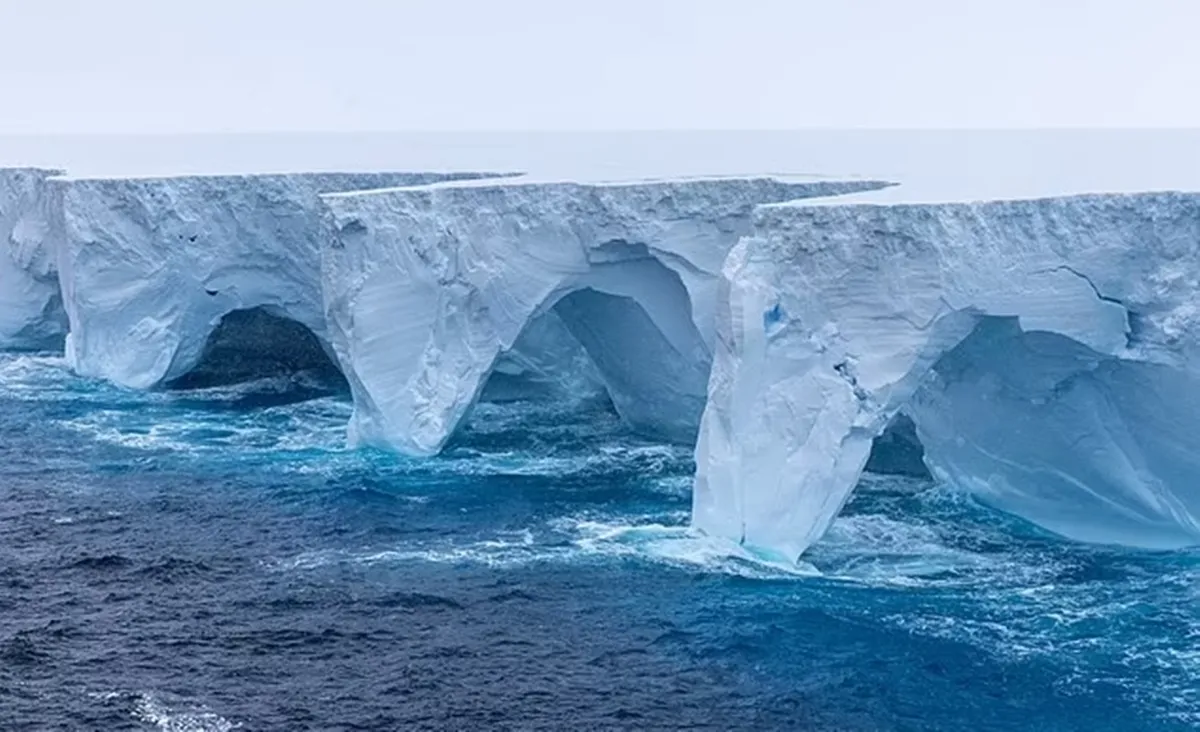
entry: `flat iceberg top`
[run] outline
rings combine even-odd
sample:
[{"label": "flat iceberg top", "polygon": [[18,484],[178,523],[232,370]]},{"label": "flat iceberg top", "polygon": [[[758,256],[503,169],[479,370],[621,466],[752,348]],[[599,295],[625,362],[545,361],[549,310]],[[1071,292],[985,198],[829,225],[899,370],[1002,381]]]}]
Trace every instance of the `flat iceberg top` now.
[{"label": "flat iceberg top", "polygon": [[1076,202],[1126,201],[1134,202],[1156,198],[1187,197],[1200,195],[1200,185],[1193,189],[1143,189],[1109,192],[1076,192],[1039,196],[1031,195],[990,198],[931,196],[905,194],[905,186],[901,184],[884,188],[870,189],[832,196],[764,204],[756,210],[756,226],[761,230],[772,224],[782,224],[790,219],[802,219],[813,215],[815,211],[832,209],[861,210],[884,208],[902,210],[1040,206]]},{"label": "flat iceberg top", "polygon": [[87,184],[170,185],[192,182],[213,186],[243,187],[258,184],[284,184],[301,180],[337,184],[341,181],[360,187],[364,184],[371,185],[372,179],[379,188],[393,187],[398,178],[405,179],[426,180],[430,183],[448,180],[463,180],[512,176],[521,174],[491,171],[381,170],[364,172],[346,171],[268,172],[225,174],[171,175],[78,176],[66,174],[61,171],[48,171],[52,182],[64,184]]},{"label": "flat iceberg top", "polygon": [[779,209],[792,206],[815,207],[866,205],[884,206],[1000,203],[1008,201],[1032,201],[1090,196],[1116,196],[1176,192],[1200,191],[1200,176],[1137,176],[1127,179],[1101,179],[1092,181],[1062,180],[1013,181],[989,180],[986,171],[979,171],[978,177],[933,181],[919,178],[902,178],[898,185],[834,197],[768,204]]},{"label": "flat iceberg top", "polygon": [[805,186],[836,184],[839,190],[854,189],[867,190],[896,185],[889,181],[850,176],[764,173],[755,175],[698,175],[619,179],[583,176],[563,177],[516,174],[445,180],[429,184],[419,184],[387,188],[332,192],[323,196],[326,200],[372,196],[382,194],[442,190],[494,191],[512,189],[524,195],[534,195],[551,190],[600,189],[610,191],[649,191],[682,187],[714,187],[762,183]]},{"label": "flat iceberg top", "polygon": [[995,196],[983,190],[984,197],[1059,194],[1133,185],[1142,189],[1191,188],[1200,176],[1200,130],[1058,130],[894,130],[495,132],[295,133],[0,137],[0,164],[66,167],[74,175],[104,176],[205,174],[216,173],[405,170],[512,170],[582,179],[624,179],[705,174],[742,175],[784,170],[851,174],[912,184],[945,181],[944,190],[955,191],[971,185],[973,197],[984,177]]},{"label": "flat iceberg top", "polygon": [[31,166],[0,166],[0,176],[31,175],[46,177],[62,176],[66,172],[60,169]]},{"label": "flat iceberg top", "polygon": [[[852,249],[873,246],[874,239],[854,238],[851,233],[868,221],[878,220],[888,226],[908,227],[919,221],[934,222],[946,216],[958,218],[996,216],[1006,212],[1011,216],[1029,217],[1032,221],[1059,211],[1099,211],[1120,208],[1134,210],[1157,210],[1167,214],[1200,197],[1200,186],[1193,190],[1144,190],[1100,193],[1084,192],[1039,197],[1025,196],[991,199],[977,199],[967,196],[956,199],[936,196],[905,195],[904,184],[881,189],[859,191],[842,195],[764,204],[756,208],[753,214],[754,227],[762,243],[781,251],[810,250],[835,240]],[[979,242],[969,236],[960,246]]]}]

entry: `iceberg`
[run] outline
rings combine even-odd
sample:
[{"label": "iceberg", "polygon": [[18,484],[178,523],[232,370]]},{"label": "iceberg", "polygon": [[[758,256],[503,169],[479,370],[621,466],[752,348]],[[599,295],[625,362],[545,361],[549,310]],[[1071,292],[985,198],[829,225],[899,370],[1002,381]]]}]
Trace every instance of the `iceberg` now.
[{"label": "iceberg", "polygon": [[[383,191],[328,193],[323,277],[330,342],[354,393],[351,442],[386,446],[414,456],[438,453],[482,394],[492,374],[505,373],[507,364],[544,352],[528,335],[544,318],[556,318],[585,351],[620,417],[636,431],[670,440],[689,441],[695,437],[706,398],[720,267],[730,249],[749,228],[751,211],[761,203],[876,189],[887,184],[874,181],[740,177],[615,183],[520,180],[464,182]],[[560,339],[562,353],[578,353]]]},{"label": "iceberg", "polygon": [[[65,310],[70,325],[65,344],[67,361],[76,372],[136,388],[150,388],[184,376],[199,364],[213,330],[231,313],[254,310],[305,326],[327,348],[320,271],[321,192],[390,187],[493,175],[477,173],[399,173],[325,173],[147,178],[57,178],[49,180],[52,231]],[[292,337],[286,329],[276,332],[272,345],[285,349]],[[250,318],[262,337],[271,336],[263,318]]]},{"label": "iceberg", "polygon": [[62,305],[53,253],[47,242],[49,227],[46,206],[46,181],[50,176],[60,175],[61,171],[30,168],[0,168],[0,269],[0,349],[51,349],[60,347],[66,330],[66,318]]},{"label": "iceberg", "polygon": [[852,493],[876,438],[896,419],[911,419],[934,477],[1044,528],[1073,539],[1166,549],[1200,542],[1200,249],[1200,194],[1171,192],[1070,195],[993,201],[903,200],[903,187],[882,194],[760,206],[753,216],[753,231],[735,246],[723,266],[715,321],[714,360],[698,445],[692,522],[700,529],[794,559],[822,535]]}]

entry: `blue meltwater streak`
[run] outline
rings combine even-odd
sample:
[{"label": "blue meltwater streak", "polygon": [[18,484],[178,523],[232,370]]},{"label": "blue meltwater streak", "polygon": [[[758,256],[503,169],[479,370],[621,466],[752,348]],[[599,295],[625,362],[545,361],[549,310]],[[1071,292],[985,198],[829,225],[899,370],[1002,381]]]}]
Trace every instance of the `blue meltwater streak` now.
[{"label": "blue meltwater streak", "polygon": [[548,404],[481,405],[443,456],[420,461],[341,447],[350,404],[337,388],[304,374],[189,392],[132,393],[71,376],[57,356],[0,357],[0,729],[423,729],[1185,730],[1200,724],[1200,556],[1193,553],[1146,553],[1066,543],[918,479],[871,476],[803,566],[779,565],[688,529],[691,450],[633,438],[605,408],[563,414]]}]

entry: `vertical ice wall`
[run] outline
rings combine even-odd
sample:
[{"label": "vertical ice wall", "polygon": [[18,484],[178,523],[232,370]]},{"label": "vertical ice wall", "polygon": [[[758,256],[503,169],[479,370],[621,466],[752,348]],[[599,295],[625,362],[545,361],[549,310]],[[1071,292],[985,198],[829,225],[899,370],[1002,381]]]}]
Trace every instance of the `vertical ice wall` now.
[{"label": "vertical ice wall", "polygon": [[0,169],[0,348],[33,349],[61,347],[66,321],[62,308],[53,255],[47,243],[49,225],[46,208],[46,179],[61,171],[26,168]]}]

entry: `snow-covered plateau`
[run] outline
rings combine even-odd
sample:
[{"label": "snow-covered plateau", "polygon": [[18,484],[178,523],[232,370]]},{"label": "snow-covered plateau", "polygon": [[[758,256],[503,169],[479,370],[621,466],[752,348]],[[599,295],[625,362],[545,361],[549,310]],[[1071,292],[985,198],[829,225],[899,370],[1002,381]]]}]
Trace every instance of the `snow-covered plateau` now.
[{"label": "snow-covered plateau", "polygon": [[477,400],[504,353],[531,351],[525,334],[547,318],[560,322],[589,355],[619,416],[634,430],[671,440],[694,441],[703,409],[711,360],[713,317],[722,262],[739,237],[748,232],[751,213],[758,204],[876,189],[886,184],[872,181],[737,177],[602,184],[527,181],[484,181],[323,196],[330,211],[324,266],[324,288],[331,341],[354,392],[353,441],[388,446],[413,456],[438,453]]},{"label": "snow-covered plateau", "polygon": [[821,536],[851,494],[877,435],[902,411],[913,421],[935,478],[1050,530],[1081,540],[1163,548],[1200,543],[1200,193],[1086,195],[984,202],[904,202],[902,187],[882,194],[760,207],[754,215],[754,232],[741,240],[726,259],[716,319],[717,345],[697,454],[693,520],[700,529],[794,558]]},{"label": "snow-covered plateau", "polygon": [[599,182],[468,173],[312,173],[210,176],[78,178],[49,169],[0,169],[0,349],[62,349],[75,372],[137,389],[179,384],[215,349],[277,356],[308,348],[347,377],[354,404],[349,440],[423,457],[439,452],[479,400],[607,398],[632,431],[696,446],[695,527],[794,560],[821,537],[852,493],[876,445],[876,466],[899,466],[915,453],[939,482],[1071,539],[1163,549],[1200,542],[1200,193],[1126,191],[949,198],[871,179],[740,176]]}]

